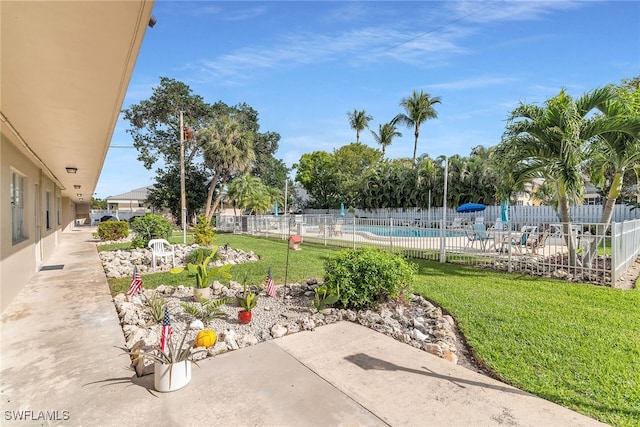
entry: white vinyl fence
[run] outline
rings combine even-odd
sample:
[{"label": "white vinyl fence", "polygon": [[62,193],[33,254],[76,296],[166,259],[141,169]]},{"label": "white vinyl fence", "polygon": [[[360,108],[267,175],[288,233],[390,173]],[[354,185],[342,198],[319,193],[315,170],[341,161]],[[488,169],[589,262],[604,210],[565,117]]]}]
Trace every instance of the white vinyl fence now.
[{"label": "white vinyl fence", "polygon": [[343,216],[338,215],[236,216],[217,216],[216,227],[218,231],[240,233],[287,239],[292,235],[301,235],[304,242],[349,248],[375,246],[412,257],[536,275],[541,275],[581,282],[587,282],[611,286],[640,255],[640,219],[608,224],[581,222],[562,224],[555,217],[550,221],[525,222],[521,219],[504,224],[495,221],[486,221],[486,216],[465,217],[457,214],[447,218],[446,225],[434,214],[434,218],[406,217],[392,218],[358,218],[350,214]]}]

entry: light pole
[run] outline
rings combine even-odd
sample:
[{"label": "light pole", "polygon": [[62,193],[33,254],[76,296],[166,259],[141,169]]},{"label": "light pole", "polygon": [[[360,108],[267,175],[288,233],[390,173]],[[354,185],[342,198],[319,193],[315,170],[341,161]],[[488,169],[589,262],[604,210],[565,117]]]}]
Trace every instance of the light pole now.
[{"label": "light pole", "polygon": [[180,111],[180,175],[181,197],[181,220],[183,231],[183,244],[186,244],[186,192],[185,177],[184,154],[184,134],[183,117],[183,113],[184,112]]}]

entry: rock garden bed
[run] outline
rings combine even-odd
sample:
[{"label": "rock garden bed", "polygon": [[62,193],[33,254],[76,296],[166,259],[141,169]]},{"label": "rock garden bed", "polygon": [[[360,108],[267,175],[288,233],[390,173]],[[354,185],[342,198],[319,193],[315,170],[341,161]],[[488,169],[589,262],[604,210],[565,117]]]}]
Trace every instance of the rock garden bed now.
[{"label": "rock garden bed", "polygon": [[[311,331],[320,326],[344,320],[359,323],[402,342],[471,369],[481,372],[457,330],[454,320],[440,309],[420,296],[412,296],[410,302],[404,304],[393,302],[383,304],[374,310],[361,310],[329,309],[319,313],[312,305],[314,289],[321,285],[314,280],[307,283],[276,286],[277,294],[273,297],[268,296],[261,290],[253,288],[259,295],[257,307],[252,310],[253,318],[249,324],[239,324],[237,314],[240,308],[235,301],[236,295],[244,289],[239,283],[231,281],[227,286],[216,282],[210,287],[210,300],[230,297],[230,302],[219,306],[220,315],[207,319],[197,318],[184,306],[199,307],[203,306],[193,294],[193,288],[161,286],[154,290],[148,289],[132,297],[121,294],[116,295],[113,300],[120,319],[128,351],[146,350],[151,351],[159,346],[162,325],[152,314],[151,305],[167,306],[170,312],[171,324],[175,336],[181,337],[186,330],[188,339],[194,339],[197,332],[205,328],[214,330],[218,338],[216,344],[203,352],[204,348],[194,348],[201,358],[209,357],[301,331]],[[131,276],[134,264],[143,272],[152,270],[150,250],[142,249],[99,252],[108,277],[122,277]],[[232,263],[249,262],[258,258],[255,254],[229,249],[220,251],[221,258],[218,263]],[[147,359],[134,358],[134,367],[139,376],[150,373],[153,366]],[[176,264],[180,266],[186,253],[193,248],[176,246]],[[171,266],[164,265],[160,270],[168,270]]]}]

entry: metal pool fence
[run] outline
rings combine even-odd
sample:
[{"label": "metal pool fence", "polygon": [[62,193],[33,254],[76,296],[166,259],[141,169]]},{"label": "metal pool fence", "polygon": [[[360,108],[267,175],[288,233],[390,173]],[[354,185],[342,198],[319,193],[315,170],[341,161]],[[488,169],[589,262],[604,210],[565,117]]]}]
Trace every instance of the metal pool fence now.
[{"label": "metal pool fence", "polygon": [[216,220],[217,231],[240,233],[285,239],[292,235],[300,235],[304,241],[323,245],[350,248],[373,246],[415,258],[454,263],[526,274],[547,276],[568,280],[612,286],[640,254],[640,219],[607,224],[589,223],[555,223],[549,222],[534,224],[493,222],[489,223],[457,218],[445,223],[441,220],[400,220],[392,218],[358,218],[354,216],[326,215],[248,216],[220,216]]}]

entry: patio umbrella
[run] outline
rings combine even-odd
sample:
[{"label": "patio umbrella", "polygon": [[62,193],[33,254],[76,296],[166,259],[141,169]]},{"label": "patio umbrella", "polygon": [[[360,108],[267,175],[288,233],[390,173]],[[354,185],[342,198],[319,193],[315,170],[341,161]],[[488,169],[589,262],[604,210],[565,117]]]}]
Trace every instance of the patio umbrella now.
[{"label": "patio umbrella", "polygon": [[501,202],[501,220],[503,223],[507,223],[509,221],[509,217],[508,213],[509,209],[509,204],[508,200],[506,200]]},{"label": "patio umbrella", "polygon": [[344,217],[345,216],[344,203],[341,203],[340,210],[340,216]]},{"label": "patio umbrella", "polygon": [[274,216],[277,217],[278,215],[278,202],[276,199],[274,206]]},{"label": "patio umbrella", "polygon": [[461,213],[467,213],[483,211],[486,209],[486,205],[477,203],[466,203],[464,204],[459,206],[456,210],[456,212]]}]

